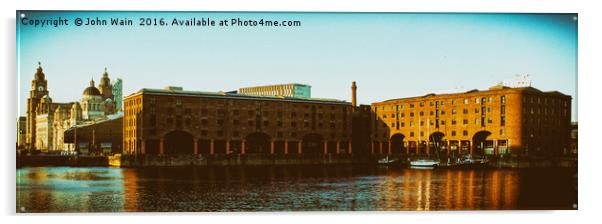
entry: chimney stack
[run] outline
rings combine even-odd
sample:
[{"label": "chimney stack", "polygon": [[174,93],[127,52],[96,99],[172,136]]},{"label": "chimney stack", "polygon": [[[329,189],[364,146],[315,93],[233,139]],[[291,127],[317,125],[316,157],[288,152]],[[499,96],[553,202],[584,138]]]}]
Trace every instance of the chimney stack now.
[{"label": "chimney stack", "polygon": [[352,103],[353,109],[354,111],[356,106],[357,108],[357,99],[356,95],[357,89],[356,82],[354,81],[353,80],[351,88],[352,90]]}]

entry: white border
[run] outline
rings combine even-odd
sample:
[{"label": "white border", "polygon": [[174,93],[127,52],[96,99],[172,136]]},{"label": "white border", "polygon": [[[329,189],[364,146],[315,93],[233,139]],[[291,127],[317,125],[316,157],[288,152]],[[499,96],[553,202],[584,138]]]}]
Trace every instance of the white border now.
[{"label": "white border", "polygon": [[[593,3],[555,0],[424,0],[391,2],[387,0],[362,1],[354,0],[322,0],[262,1],[236,0],[232,1],[156,0],[110,0],[106,1],[72,0],[61,1],[32,0],[28,1],[2,1],[1,42],[4,51],[1,55],[2,71],[1,79],[5,107],[0,111],[2,126],[0,137],[2,141],[2,168],[4,180],[0,186],[2,190],[0,195],[3,219],[3,223],[88,223],[114,223],[113,217],[120,223],[190,223],[195,222],[262,223],[303,223],[314,221],[325,223],[464,223],[565,223],[598,222],[600,194],[600,167],[596,164],[602,157],[602,148],[594,146],[594,127],[600,126],[600,119],[594,115],[599,112],[601,101],[593,95],[600,95],[598,88],[601,72],[600,42],[602,38],[600,34],[600,7]],[[15,215],[15,175],[14,160],[16,100],[15,19],[17,9],[44,10],[171,10],[202,11],[302,11],[387,12],[528,12],[579,13],[579,70],[578,93],[581,104],[579,110],[580,131],[579,186],[579,211],[507,211],[485,212],[335,212],[273,213],[168,213],[163,214],[153,213],[118,214],[34,215]]]}]

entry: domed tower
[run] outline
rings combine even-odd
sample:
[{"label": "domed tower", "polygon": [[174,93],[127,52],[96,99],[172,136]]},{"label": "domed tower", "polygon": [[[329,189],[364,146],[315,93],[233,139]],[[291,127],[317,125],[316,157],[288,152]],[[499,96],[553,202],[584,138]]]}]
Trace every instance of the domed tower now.
[{"label": "domed tower", "polygon": [[94,85],[94,80],[92,79],[89,86],[83,91],[83,96],[80,101],[80,103],[82,110],[82,119],[87,120],[93,119],[99,117],[104,117],[104,107],[103,98],[101,93]]},{"label": "domed tower", "polygon": [[103,100],[110,98],[113,100],[112,86],[111,81],[108,75],[107,68],[105,68],[105,69],[100,82],[99,87],[98,87],[103,98]]},{"label": "domed tower", "polygon": [[47,80],[45,80],[45,75],[41,66],[41,62],[38,62],[38,67],[35,74],[34,73],[34,78],[31,83],[31,88],[29,97],[27,101],[26,131],[26,136],[25,143],[29,149],[33,148],[36,138],[36,132],[35,134],[36,126],[36,119],[37,108],[41,100],[44,96],[48,95],[47,84]]}]

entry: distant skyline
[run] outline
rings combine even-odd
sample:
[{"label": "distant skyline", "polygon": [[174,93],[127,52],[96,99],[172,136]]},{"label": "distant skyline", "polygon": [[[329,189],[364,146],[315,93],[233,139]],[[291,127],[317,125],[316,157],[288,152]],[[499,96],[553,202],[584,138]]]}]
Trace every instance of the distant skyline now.
[{"label": "distant skyline", "polygon": [[[351,101],[351,82],[356,80],[358,87],[358,103],[365,104],[396,98],[419,96],[429,93],[444,93],[461,92],[473,89],[486,89],[502,81],[514,78],[518,74],[529,74],[535,88],[545,91],[556,90],[573,97],[573,121],[577,120],[577,14],[554,14],[370,13],[268,13],[154,12],[68,12],[26,12],[17,13],[18,115],[25,115],[28,93],[39,60],[42,64],[53,102],[67,102],[79,100],[92,77],[97,83],[106,66],[111,79],[123,78],[123,93],[125,97],[143,88],[162,88],[166,86],[181,86],[186,90],[211,91],[230,91],[243,87],[287,83],[299,83],[312,85],[312,97],[337,99]],[[141,17],[172,19],[211,18],[215,20],[235,18],[302,21],[300,27],[143,27],[137,26]],[[31,19],[66,18],[72,21],[77,17],[122,18],[130,17],[136,25],[129,27],[97,26],[36,27],[20,25],[20,13]]]}]

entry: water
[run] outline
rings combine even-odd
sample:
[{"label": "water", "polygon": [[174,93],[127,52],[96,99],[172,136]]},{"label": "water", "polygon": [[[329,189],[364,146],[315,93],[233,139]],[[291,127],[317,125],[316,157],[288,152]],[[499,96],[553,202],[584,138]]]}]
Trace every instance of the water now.
[{"label": "water", "polygon": [[396,211],[439,210],[552,209],[575,209],[577,204],[577,184],[576,169],[560,168],[462,170],[426,170],[382,168],[367,166],[285,166],[279,167],[140,168],[136,169],[99,167],[95,168],[61,167],[41,167],[21,168],[17,170],[17,212],[111,212],[134,211]]}]

